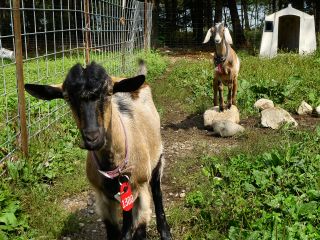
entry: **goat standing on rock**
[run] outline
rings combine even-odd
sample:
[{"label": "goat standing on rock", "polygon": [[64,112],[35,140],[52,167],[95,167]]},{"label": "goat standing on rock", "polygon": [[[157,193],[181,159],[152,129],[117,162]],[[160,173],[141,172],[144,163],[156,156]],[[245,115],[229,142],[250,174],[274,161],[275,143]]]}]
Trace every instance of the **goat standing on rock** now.
[{"label": "goat standing on rock", "polygon": [[223,89],[223,85],[228,86],[228,103],[227,108],[230,109],[232,105],[236,105],[237,84],[237,80],[240,67],[240,61],[234,50],[232,49],[230,45],[233,44],[231,36],[229,30],[221,23],[217,23],[214,27],[210,28],[207,33],[203,43],[207,43],[213,35],[214,38],[216,50],[214,54],[215,74],[213,82],[214,98],[214,106],[218,106],[218,90],[219,92],[219,107],[220,111],[224,111]]},{"label": "goat standing on rock", "polygon": [[[152,99],[151,89],[145,82],[146,67],[141,60],[140,65],[140,75],[132,78],[116,80],[109,77],[103,67],[93,62],[85,68],[78,64],[71,68],[63,84],[50,86],[46,85],[26,84],[24,89],[32,95],[40,99],[48,100],[63,98],[70,106],[83,140],[83,147],[88,150],[86,171],[88,179],[95,189],[97,210],[106,225],[107,239],[111,240],[124,239],[146,239],[146,229],[151,217],[151,201],[150,186],[155,207],[157,228],[163,240],[171,239],[170,229],[167,223],[163,207],[162,196],[160,184],[164,162],[160,130],[160,119]],[[122,215],[122,228],[121,225],[121,213]]]}]

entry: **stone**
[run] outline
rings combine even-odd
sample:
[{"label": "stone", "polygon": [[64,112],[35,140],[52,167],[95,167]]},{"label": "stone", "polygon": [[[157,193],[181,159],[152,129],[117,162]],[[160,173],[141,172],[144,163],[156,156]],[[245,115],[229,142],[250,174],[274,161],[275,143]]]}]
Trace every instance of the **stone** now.
[{"label": "stone", "polygon": [[254,105],[254,107],[262,111],[263,110],[265,109],[274,107],[274,105],[273,101],[268,99],[262,98],[258,100],[257,100]]},{"label": "stone", "polygon": [[182,198],[183,198],[187,195],[184,193],[180,193],[179,197]]},{"label": "stone", "polygon": [[268,127],[273,129],[277,129],[283,124],[287,123],[291,123],[295,126],[299,125],[298,124],[294,118],[285,110],[279,107],[272,107],[274,108],[269,108],[262,111],[261,114],[261,123],[263,127]]},{"label": "stone", "polygon": [[316,107],[315,112],[316,110],[316,114],[319,118],[320,116],[320,106]]},{"label": "stone", "polygon": [[297,110],[297,112],[299,115],[303,115],[310,114],[312,113],[313,109],[309,104],[304,101],[303,100]]},{"label": "stone", "polygon": [[244,131],[244,127],[243,127],[240,125],[229,120],[225,120],[221,121],[218,121],[213,123],[213,130],[214,134],[215,134],[222,137],[228,137],[233,136]]},{"label": "stone", "polygon": [[79,223],[79,227],[81,227],[81,228],[85,226],[85,224],[83,223]]},{"label": "stone", "polygon": [[238,108],[236,106],[232,105],[230,109],[227,109],[222,112],[219,111],[219,106],[216,106],[210,109],[206,110],[203,116],[204,120],[204,126],[207,128],[212,129],[212,127],[213,123],[219,121],[228,120],[235,123],[239,123],[240,121],[240,116]]}]

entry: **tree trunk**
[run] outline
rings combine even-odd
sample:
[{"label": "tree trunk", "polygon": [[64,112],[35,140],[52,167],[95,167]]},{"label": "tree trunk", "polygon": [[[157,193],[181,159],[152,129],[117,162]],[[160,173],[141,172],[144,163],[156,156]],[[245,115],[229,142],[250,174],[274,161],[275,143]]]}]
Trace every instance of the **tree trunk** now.
[{"label": "tree trunk", "polygon": [[215,3],[215,9],[214,24],[219,23],[217,22],[222,22],[222,0],[216,0]]},{"label": "tree trunk", "polygon": [[228,6],[230,10],[231,18],[233,29],[233,34],[234,42],[238,45],[244,46],[246,45],[246,41],[242,27],[240,23],[240,20],[239,15],[237,9],[236,0],[228,0]]},{"label": "tree trunk", "polygon": [[152,38],[151,36],[152,42],[152,47],[154,48],[158,47],[158,42],[159,28],[158,30],[159,19],[160,5],[159,7],[160,1],[158,0],[152,0],[153,4],[152,19]]},{"label": "tree trunk", "polygon": [[318,32],[319,34],[320,30],[320,4],[319,0],[314,0],[315,10],[315,18],[316,32]]},{"label": "tree trunk", "polygon": [[292,0],[292,5],[293,7],[302,11],[304,10],[304,0]]},{"label": "tree trunk", "polygon": [[276,12],[277,11],[276,8],[276,0],[272,0],[272,13]]},{"label": "tree trunk", "polygon": [[242,5],[243,9],[244,19],[244,25],[246,30],[250,30],[249,20],[248,13],[248,7],[247,0],[241,0]]},{"label": "tree trunk", "polygon": [[213,12],[212,5],[212,0],[208,0],[206,1],[205,2],[206,6],[205,7],[204,14],[205,12],[205,21],[206,19],[205,23],[207,24],[205,24],[207,28],[211,28],[213,23],[213,15],[212,10]]},{"label": "tree trunk", "polygon": [[203,39],[203,26],[204,28],[203,19],[203,0],[193,0],[192,5],[193,10],[191,13],[192,15],[193,31],[195,42],[198,44],[202,43]]}]

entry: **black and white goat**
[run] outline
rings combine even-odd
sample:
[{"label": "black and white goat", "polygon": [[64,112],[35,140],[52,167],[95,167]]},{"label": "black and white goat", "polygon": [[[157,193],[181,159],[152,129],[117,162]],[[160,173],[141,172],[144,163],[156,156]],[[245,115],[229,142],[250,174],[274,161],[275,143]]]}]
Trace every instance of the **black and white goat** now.
[{"label": "black and white goat", "polygon": [[233,43],[230,33],[227,27],[225,27],[223,23],[217,23],[214,27],[210,28],[207,33],[203,43],[207,43],[213,35],[214,39],[215,45],[214,61],[215,66],[215,73],[213,82],[214,102],[214,106],[218,106],[218,91],[219,93],[219,105],[220,111],[224,111],[223,89],[223,85],[226,85],[228,88],[228,103],[227,108],[230,108],[231,106],[236,104],[236,98],[238,83],[238,76],[240,68],[240,61],[237,55],[230,45],[234,44]]},{"label": "black and white goat", "polygon": [[[163,150],[160,132],[160,119],[152,99],[151,89],[145,82],[145,75],[141,74],[135,77],[126,79],[115,78],[109,77],[103,67],[93,62],[85,68],[78,64],[71,68],[63,84],[57,85],[44,85],[26,84],[24,89],[32,95],[40,99],[48,100],[62,98],[68,102],[83,139],[83,147],[88,150],[86,171],[88,178],[96,193],[96,199],[97,211],[105,223],[107,231],[107,239],[111,240],[122,239],[146,239],[146,229],[151,217],[151,190],[156,213],[157,227],[162,239],[171,239],[170,229],[167,223],[163,207],[162,196],[160,185],[161,177],[164,164]],[[141,69],[145,69],[144,63],[140,63]]]}]

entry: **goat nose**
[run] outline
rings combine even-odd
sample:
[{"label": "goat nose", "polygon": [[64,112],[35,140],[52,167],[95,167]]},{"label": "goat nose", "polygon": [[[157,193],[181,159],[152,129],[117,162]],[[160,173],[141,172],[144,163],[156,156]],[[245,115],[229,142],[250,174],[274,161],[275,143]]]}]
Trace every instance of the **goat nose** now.
[{"label": "goat nose", "polygon": [[99,131],[97,130],[93,131],[89,131],[85,130],[82,132],[84,132],[84,136],[86,141],[90,142],[94,142],[97,138],[98,140],[99,135]]}]

